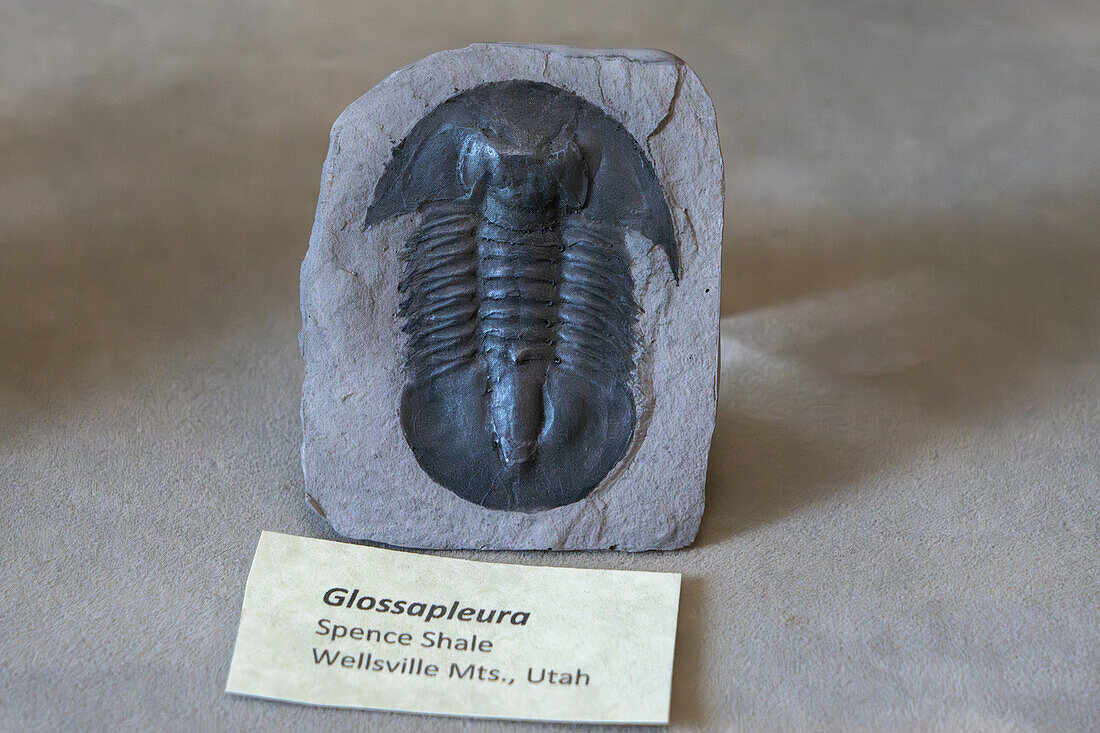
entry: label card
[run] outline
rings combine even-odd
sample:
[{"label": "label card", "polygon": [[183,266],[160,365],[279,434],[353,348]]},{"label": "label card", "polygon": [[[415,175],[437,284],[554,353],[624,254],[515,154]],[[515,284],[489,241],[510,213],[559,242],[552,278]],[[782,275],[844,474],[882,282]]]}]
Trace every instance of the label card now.
[{"label": "label card", "polygon": [[512,565],[470,561],[264,532],[260,539],[247,584],[226,692],[310,704],[462,716],[595,723],[668,724],[680,574]]}]

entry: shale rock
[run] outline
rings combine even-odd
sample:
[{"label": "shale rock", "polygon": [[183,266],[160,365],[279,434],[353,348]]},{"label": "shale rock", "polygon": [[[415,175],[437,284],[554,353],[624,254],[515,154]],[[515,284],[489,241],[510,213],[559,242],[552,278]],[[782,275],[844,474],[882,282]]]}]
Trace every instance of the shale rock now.
[{"label": "shale rock", "polygon": [[[546,46],[483,44],[435,54],[390,76],[344,111],[332,129],[314,226],[301,274],[302,350],[305,361],[302,460],[309,503],[343,536],[393,545],[426,548],[575,549],[674,549],[692,542],[703,512],[705,474],[717,400],[720,263],[722,224],[722,168],[713,107],[697,77],[682,61],[661,51],[591,50]],[[410,447],[410,424],[430,413],[434,421],[449,419],[437,401],[462,397],[450,383],[402,412],[403,391],[407,388],[408,310],[400,307],[408,296],[406,242],[429,214],[413,205],[372,218],[366,214],[379,195],[380,181],[419,122],[448,99],[484,85],[515,80],[550,84],[600,109],[633,137],[661,187],[675,237],[675,259],[654,227],[634,226],[645,211],[616,219],[626,236],[622,243],[634,305],[632,368],[617,400],[623,405],[633,402],[634,423],[618,459],[591,491],[565,493],[562,506],[515,505],[500,499],[480,503],[436,482],[422,464],[425,446]],[[482,442],[499,439],[500,426],[518,411],[505,405],[487,420],[472,416],[469,430],[454,436],[453,461],[466,461],[462,441],[471,440],[471,461]],[[521,461],[538,452],[528,441],[509,444],[509,460]],[[578,471],[585,454],[609,453],[602,444],[576,450]],[[577,200],[594,201],[597,193],[569,182]],[[603,410],[597,398],[584,396],[593,411]],[[527,400],[541,416],[537,396]],[[549,396],[545,412],[552,413],[555,397]],[[591,181],[600,180],[590,160]]]}]

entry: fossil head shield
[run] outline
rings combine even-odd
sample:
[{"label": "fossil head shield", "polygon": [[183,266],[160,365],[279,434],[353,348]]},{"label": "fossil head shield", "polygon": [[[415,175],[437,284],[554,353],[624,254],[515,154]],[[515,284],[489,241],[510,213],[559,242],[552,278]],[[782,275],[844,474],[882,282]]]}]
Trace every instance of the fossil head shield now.
[{"label": "fossil head shield", "polygon": [[400,411],[403,432],[420,466],[437,482],[464,499],[492,509],[534,512],[583,500],[625,455],[635,429],[635,408],[631,385],[635,370],[637,309],[624,232],[632,230],[664,249],[673,278],[679,275],[679,254],[669,208],[653,169],[641,146],[620,123],[583,98],[551,85],[519,80],[484,85],[454,96],[427,113],[396,148],[378,183],[364,221],[365,228],[398,215],[418,213],[420,223],[404,245],[403,301],[399,313],[407,337]]}]

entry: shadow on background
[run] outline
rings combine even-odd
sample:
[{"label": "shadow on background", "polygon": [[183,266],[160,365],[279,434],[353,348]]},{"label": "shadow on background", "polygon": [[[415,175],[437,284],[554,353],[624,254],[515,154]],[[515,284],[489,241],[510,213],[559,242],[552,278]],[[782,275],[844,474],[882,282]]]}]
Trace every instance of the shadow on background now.
[{"label": "shadow on background", "polygon": [[670,724],[695,731],[703,726],[700,714],[704,707],[701,697],[702,681],[707,676],[706,663],[703,654],[703,645],[698,641],[706,637],[705,620],[702,612],[705,607],[705,583],[702,577],[683,575],[681,581],[680,610],[676,636],[670,716]]},{"label": "shadow on background", "polygon": [[786,231],[761,235],[728,233],[723,262],[722,375],[717,423],[709,464],[708,503],[701,540],[716,542],[736,531],[774,521],[813,502],[851,488],[870,473],[905,462],[936,427],[995,421],[1003,405],[1028,398],[1036,376],[1092,357],[1100,339],[1100,264],[1093,232],[1100,231],[1100,206],[1094,196],[1043,205],[1039,194],[1034,202],[1006,202],[993,211],[963,217],[946,215],[927,221],[902,217],[888,226],[810,218]]},{"label": "shadow on background", "polygon": [[[224,336],[260,319],[296,319],[297,271],[308,241],[319,170],[327,144],[316,121],[286,118],[279,124],[245,131],[238,119],[249,111],[234,107],[232,95],[211,93],[209,82],[198,78],[148,90],[108,104],[90,97],[67,100],[33,115],[25,109],[0,139],[0,190],[10,193],[0,219],[0,243],[6,259],[0,273],[0,395],[28,416],[68,405],[85,393],[136,378],[149,352],[192,347],[200,340]],[[4,432],[18,429],[12,421],[6,421]]]}]

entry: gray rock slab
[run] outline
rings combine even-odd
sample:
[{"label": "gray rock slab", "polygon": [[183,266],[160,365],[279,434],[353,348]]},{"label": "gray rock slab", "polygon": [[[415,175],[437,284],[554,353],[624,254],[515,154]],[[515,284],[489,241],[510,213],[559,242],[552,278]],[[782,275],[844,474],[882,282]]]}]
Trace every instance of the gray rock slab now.
[{"label": "gray rock slab", "polygon": [[[723,195],[722,166],[713,106],[696,75],[681,60],[665,52],[644,50],[590,50],[551,46],[481,44],[435,54],[391,75],[341,113],[333,127],[310,244],[301,269],[302,349],[304,359],[302,460],[309,503],[343,536],[392,545],[425,548],[673,550],[693,542],[703,512],[706,469],[717,400],[720,264]],[[681,253],[681,278],[676,282],[659,247],[633,232],[626,237],[637,301],[641,308],[633,392],[638,418],[627,454],[586,499],[562,507],[530,513],[488,509],[464,500],[431,480],[417,462],[402,433],[399,415],[404,337],[398,315],[401,246],[417,224],[415,215],[398,217],[364,229],[360,226],[377,182],[394,148],[427,113],[455,94],[488,83],[517,79],[546,82],[582,97],[618,120],[637,140],[652,163],[671,210]]]}]

